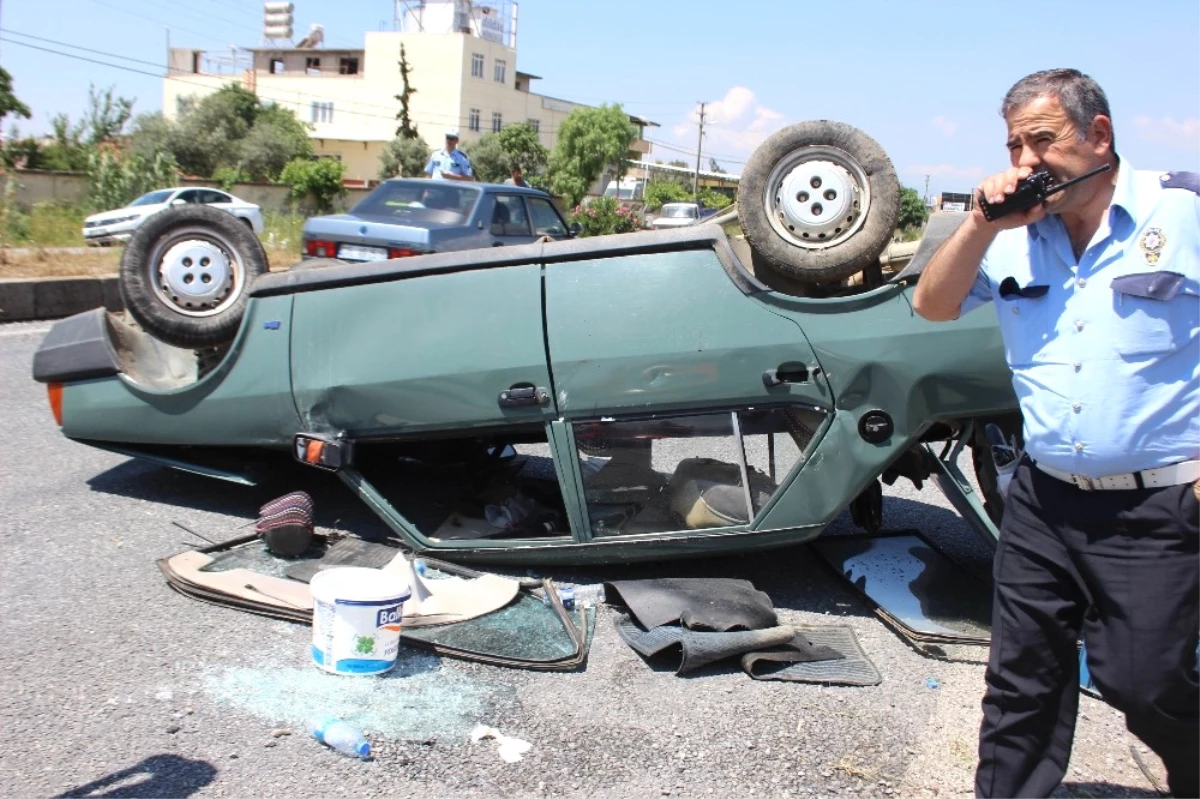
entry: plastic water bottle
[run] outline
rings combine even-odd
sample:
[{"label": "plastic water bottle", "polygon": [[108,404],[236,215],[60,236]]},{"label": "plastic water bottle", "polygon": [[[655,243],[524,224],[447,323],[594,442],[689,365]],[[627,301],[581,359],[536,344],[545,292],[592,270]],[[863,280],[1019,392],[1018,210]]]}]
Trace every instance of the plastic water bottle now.
[{"label": "plastic water bottle", "polygon": [[369,758],[371,753],[371,745],[357,728],[342,719],[330,716],[313,718],[306,722],[307,729],[317,740],[345,756],[363,759]]},{"label": "plastic water bottle", "polygon": [[565,610],[570,611],[574,609],[575,603],[575,588],[570,585],[558,585],[545,592],[542,597],[543,603],[548,606],[552,604],[550,592],[551,590],[556,592]]},{"label": "plastic water bottle", "polygon": [[606,596],[606,590],[604,584],[600,584],[578,585],[574,587],[574,599],[576,604],[584,608],[595,607],[605,602]]}]

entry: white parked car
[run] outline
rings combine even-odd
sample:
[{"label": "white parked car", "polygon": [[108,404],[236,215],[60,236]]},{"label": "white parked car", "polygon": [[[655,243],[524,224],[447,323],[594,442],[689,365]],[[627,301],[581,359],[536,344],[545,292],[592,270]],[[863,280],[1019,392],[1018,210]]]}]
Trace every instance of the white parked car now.
[{"label": "white parked car", "polygon": [[263,232],[263,221],[260,207],[217,189],[189,187],[177,187],[152,191],[136,199],[125,207],[88,216],[85,220],[82,232],[87,244],[95,246],[127,241],[142,222],[154,214],[171,207],[189,204],[206,205],[226,211],[243,220],[257,235]]},{"label": "white parked car", "polygon": [[700,217],[700,207],[697,203],[689,202],[680,202],[676,203],[667,203],[662,206],[659,216],[652,221],[651,227],[655,229],[663,229],[684,227],[698,224]]}]

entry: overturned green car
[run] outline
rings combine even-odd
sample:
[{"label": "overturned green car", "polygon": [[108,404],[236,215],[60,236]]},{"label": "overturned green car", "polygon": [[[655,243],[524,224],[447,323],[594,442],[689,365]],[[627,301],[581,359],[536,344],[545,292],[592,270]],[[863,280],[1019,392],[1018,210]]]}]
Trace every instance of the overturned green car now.
[{"label": "overturned green car", "polygon": [[[873,531],[881,525],[881,481],[934,479],[985,535],[1001,507],[982,424],[1019,432],[1019,419],[996,321],[987,313],[936,326],[916,316],[909,301],[922,264],[953,224],[932,225],[911,265],[887,279],[878,264],[894,229],[899,190],[892,164],[872,140],[847,125],[824,122],[798,124],[777,133],[756,151],[744,173],[737,203],[750,257],[740,259],[719,225],[420,256],[368,264],[309,261],[299,270],[268,275],[258,241],[202,208],[168,211],[140,230],[123,258],[123,289],[133,320],[98,309],[56,323],[35,355],[34,378],[45,383],[64,435],[76,441],[248,485],[271,453],[284,453],[341,479],[413,550],[453,560],[543,563],[615,562],[780,546],[812,539],[848,506],[858,524]],[[963,446],[973,446],[981,497],[955,464]]]}]

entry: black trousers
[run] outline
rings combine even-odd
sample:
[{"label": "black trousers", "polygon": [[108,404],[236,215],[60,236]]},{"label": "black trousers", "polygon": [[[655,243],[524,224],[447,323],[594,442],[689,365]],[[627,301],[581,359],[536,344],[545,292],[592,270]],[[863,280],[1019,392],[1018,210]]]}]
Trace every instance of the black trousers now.
[{"label": "black trousers", "polygon": [[1086,492],[1040,471],[1026,457],[1019,465],[1008,494],[994,569],[995,588],[992,635],[975,790],[980,797],[1047,797],[1061,782],[1069,760],[1078,706],[1078,641],[1081,631],[1087,644],[1089,670],[1103,698],[1126,715],[1127,728],[1165,761],[1171,793],[1180,797],[1200,797],[1198,782],[1200,692],[1197,675],[1198,609],[1198,554],[1200,509],[1190,484],[1156,489]]}]

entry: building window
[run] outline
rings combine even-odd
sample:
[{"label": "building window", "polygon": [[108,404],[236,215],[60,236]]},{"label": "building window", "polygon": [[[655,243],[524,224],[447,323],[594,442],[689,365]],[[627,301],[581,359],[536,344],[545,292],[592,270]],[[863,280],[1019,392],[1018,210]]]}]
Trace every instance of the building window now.
[{"label": "building window", "polygon": [[313,124],[322,123],[333,123],[334,105],[332,101],[326,102],[317,102],[315,101],[310,104],[310,120]]},{"label": "building window", "polygon": [[529,125],[535,133],[540,133],[540,119],[527,119]]},{"label": "building window", "polygon": [[282,74],[285,70],[284,60],[280,58],[274,58],[270,60],[270,70],[271,74]]},{"label": "building window", "polygon": [[481,125],[481,111],[477,108],[470,108],[468,116],[468,129],[476,132],[480,131]]},{"label": "building window", "polygon": [[313,75],[319,75],[321,71],[321,63],[319,57],[306,57],[305,62],[305,68],[306,74]]},{"label": "building window", "polygon": [[493,112],[492,117],[492,133],[500,133],[502,126],[502,114],[498,112]]},{"label": "building window", "polygon": [[496,59],[494,65],[494,81],[498,83],[506,83],[506,61],[501,59]]},{"label": "building window", "polygon": [[346,75],[351,75],[358,74],[359,70],[359,59],[356,57],[341,57],[339,60],[339,74]]},{"label": "building window", "polygon": [[484,78],[484,55],[480,53],[472,53],[471,76],[475,78]]}]

